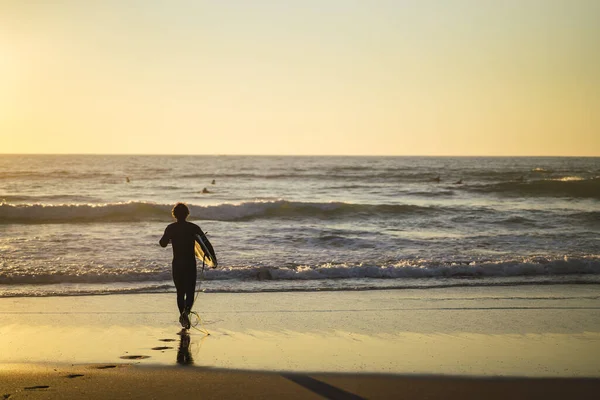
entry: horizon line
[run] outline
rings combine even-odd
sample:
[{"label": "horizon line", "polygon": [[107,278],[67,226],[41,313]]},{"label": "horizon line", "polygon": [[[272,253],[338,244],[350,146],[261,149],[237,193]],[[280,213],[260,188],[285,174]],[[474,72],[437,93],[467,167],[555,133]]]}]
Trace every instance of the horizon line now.
[{"label": "horizon line", "polygon": [[235,154],[211,153],[213,154],[203,153],[196,154],[188,153],[121,153],[6,153],[0,152],[0,156],[182,156],[186,157],[191,156],[222,157],[385,157],[389,158],[394,157],[436,157],[445,158],[458,157],[469,158],[506,158],[511,157],[536,158],[600,158],[600,155],[458,155],[446,154],[438,155],[416,154],[398,154],[394,155],[390,154],[385,155],[353,154],[257,154]]}]

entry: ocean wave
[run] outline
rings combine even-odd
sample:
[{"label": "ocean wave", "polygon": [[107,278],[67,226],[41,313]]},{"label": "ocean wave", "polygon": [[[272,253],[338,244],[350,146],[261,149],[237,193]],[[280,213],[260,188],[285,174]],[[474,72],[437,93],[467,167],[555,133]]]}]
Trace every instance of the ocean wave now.
[{"label": "ocean wave", "polygon": [[465,189],[470,191],[488,193],[497,193],[515,196],[533,196],[556,197],[591,198],[600,199],[600,178],[580,179],[568,179],[569,177],[564,178],[537,180],[522,182],[505,182],[465,186]]},{"label": "ocean wave", "polygon": [[596,226],[600,226],[600,211],[587,211],[585,212],[578,212],[569,214],[569,218],[571,218],[575,220],[579,220],[580,222]]},{"label": "ocean wave", "polygon": [[448,197],[453,196],[455,195],[455,191],[451,190],[436,190],[434,191],[409,191],[403,192],[404,195],[419,196],[430,197],[428,198],[435,197]]},{"label": "ocean wave", "polygon": [[93,204],[14,204],[0,203],[0,223],[41,223],[50,223],[107,222],[146,221],[169,220],[171,205],[142,202],[127,202],[125,203]]},{"label": "ocean wave", "polygon": [[433,261],[418,261],[408,260],[388,265],[362,265],[328,264],[317,266],[299,266],[292,268],[285,268],[231,267],[207,271],[206,279],[247,279],[302,280],[374,278],[385,279],[418,278],[456,278],[535,276],[567,275],[578,274],[600,274],[600,258],[575,258],[549,259],[540,257],[517,260],[478,262],[474,261],[465,263],[455,262],[442,263]]},{"label": "ocean wave", "polygon": [[536,225],[536,223],[534,220],[521,216],[512,216],[505,219],[498,221],[497,223],[501,224],[514,225],[512,224],[519,225]]},{"label": "ocean wave", "polygon": [[566,177],[554,178],[551,180],[567,182],[570,181],[580,181],[585,180],[585,178],[578,176],[564,176]]},{"label": "ocean wave", "polygon": [[56,195],[42,195],[38,196],[22,195],[0,195],[0,204],[5,203],[12,203],[16,202],[23,203],[33,203],[56,202],[60,201],[62,202],[83,203],[87,203],[96,202],[100,200],[96,197],[77,195],[58,194]]},{"label": "ocean wave", "polygon": [[103,178],[122,177],[122,175],[116,175],[112,173],[96,171],[91,171],[83,172],[75,170],[52,170],[48,171],[38,170],[15,170],[11,171],[6,171],[0,172],[0,180],[13,180],[17,179],[22,180],[42,180],[46,181],[51,179],[74,180],[83,180]]},{"label": "ocean wave", "polygon": [[167,281],[171,280],[171,273],[170,268],[164,267],[132,267],[128,268],[122,267],[106,267],[99,265],[83,265],[81,266],[72,265],[68,266],[48,266],[44,268],[39,267],[11,268],[4,267],[0,272],[0,284],[7,285],[40,284],[97,284],[120,283],[133,283],[144,282]]},{"label": "ocean wave", "polygon": [[[443,262],[427,260],[403,260],[385,265],[349,264],[300,265],[291,267],[232,266],[204,270],[204,279],[208,281],[228,281],[232,280],[255,281],[302,281],[313,280],[374,279],[457,278],[465,279],[480,278],[541,277],[576,275],[600,275],[600,257],[590,256],[588,257],[569,257],[557,258],[535,257],[510,260],[490,261]],[[0,285],[45,284],[99,284],[114,283],[167,282],[171,280],[170,266],[146,268],[103,268],[99,266],[72,266],[68,268],[52,269],[39,268],[18,270],[7,268],[0,269]]]},{"label": "ocean wave", "polygon": [[[255,201],[238,204],[224,204],[208,206],[190,205],[191,215],[195,218],[207,220],[230,221],[241,221],[257,219],[280,218],[296,218],[300,217],[315,218],[332,218],[348,216],[358,217],[380,215],[424,215],[442,211],[439,207],[385,204],[371,205],[336,202],[295,202],[283,200],[275,201]],[[58,205],[36,204],[14,204],[0,203],[0,223],[67,223],[90,222],[169,221],[172,205],[132,201],[123,203],[95,204],[62,204]]]}]

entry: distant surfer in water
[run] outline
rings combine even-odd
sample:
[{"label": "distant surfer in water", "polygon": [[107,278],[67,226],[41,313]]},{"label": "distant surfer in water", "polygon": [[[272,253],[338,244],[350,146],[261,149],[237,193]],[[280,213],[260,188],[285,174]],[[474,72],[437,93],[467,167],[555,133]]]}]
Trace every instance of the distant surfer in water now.
[{"label": "distant surfer in water", "polygon": [[177,221],[167,226],[163,235],[159,242],[162,247],[166,247],[170,241],[173,249],[172,274],[177,293],[177,304],[180,314],[179,321],[184,329],[189,329],[191,325],[189,317],[190,312],[193,305],[197,273],[195,252],[194,250],[196,234],[204,238],[206,237],[199,226],[186,220],[189,214],[189,209],[184,203],[177,203],[172,210],[172,215]]}]

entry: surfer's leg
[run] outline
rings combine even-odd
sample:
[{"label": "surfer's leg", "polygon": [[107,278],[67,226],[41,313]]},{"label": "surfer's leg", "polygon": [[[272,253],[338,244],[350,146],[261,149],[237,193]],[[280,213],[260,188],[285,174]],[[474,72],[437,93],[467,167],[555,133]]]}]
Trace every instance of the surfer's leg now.
[{"label": "surfer's leg", "polygon": [[190,312],[193,305],[195,292],[196,282],[197,275],[196,266],[192,266],[194,267],[189,269],[186,275],[185,288],[185,307],[186,311]]},{"label": "surfer's leg", "polygon": [[177,294],[177,304],[180,314],[184,312],[185,306],[185,301],[184,297],[186,292],[185,291],[185,277],[183,273],[182,268],[176,267],[178,266],[173,265],[172,271],[173,279],[175,286]]}]

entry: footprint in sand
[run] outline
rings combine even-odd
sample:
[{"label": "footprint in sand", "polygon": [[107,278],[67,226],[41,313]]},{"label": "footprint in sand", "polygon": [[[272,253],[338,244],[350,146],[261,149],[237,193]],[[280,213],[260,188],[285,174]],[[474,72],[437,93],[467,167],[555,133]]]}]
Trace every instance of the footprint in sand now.
[{"label": "footprint in sand", "polygon": [[151,349],[153,350],[162,350],[171,349],[174,347],[163,346],[159,346],[161,347],[155,347]]},{"label": "footprint in sand", "polygon": [[130,355],[128,356],[122,356],[119,358],[124,359],[132,360],[143,359],[150,358],[150,356],[142,355]]},{"label": "footprint in sand", "polygon": [[70,374],[65,377],[69,378],[71,378],[69,379],[85,376],[82,374]]},{"label": "footprint in sand", "polygon": [[95,367],[98,369],[103,369],[116,368],[116,365],[103,365],[105,366],[101,366]]},{"label": "footprint in sand", "polygon": [[165,339],[159,339],[159,341],[168,342],[172,342],[176,341],[176,339],[172,339],[169,338]]},{"label": "footprint in sand", "polygon": [[28,390],[45,389],[51,387],[47,385],[38,385],[36,386],[26,387],[23,389]]}]

